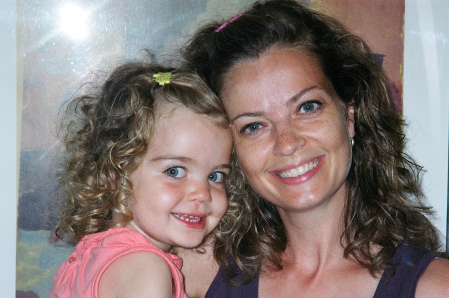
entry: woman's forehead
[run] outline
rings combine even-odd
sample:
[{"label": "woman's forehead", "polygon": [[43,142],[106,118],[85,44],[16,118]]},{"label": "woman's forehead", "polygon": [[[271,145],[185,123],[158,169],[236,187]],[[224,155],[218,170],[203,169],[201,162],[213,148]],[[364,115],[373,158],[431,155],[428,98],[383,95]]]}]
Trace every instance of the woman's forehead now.
[{"label": "woman's forehead", "polygon": [[316,87],[326,89],[332,89],[332,86],[322,70],[317,60],[312,56],[292,48],[274,48],[269,51],[257,59],[247,61],[243,61],[231,69],[225,76],[221,94],[225,105],[234,96],[238,96],[240,100],[246,100],[247,97],[277,95],[284,93],[294,92],[288,98],[305,88]]}]

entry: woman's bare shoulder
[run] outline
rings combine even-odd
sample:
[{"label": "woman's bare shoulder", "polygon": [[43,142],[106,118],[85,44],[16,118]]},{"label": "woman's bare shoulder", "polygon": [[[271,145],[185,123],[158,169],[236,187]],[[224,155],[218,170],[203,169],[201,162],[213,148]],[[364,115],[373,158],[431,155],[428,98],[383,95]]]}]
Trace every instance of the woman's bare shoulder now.
[{"label": "woman's bare shoulder", "polygon": [[178,254],[183,260],[182,272],[185,278],[185,286],[186,292],[189,297],[204,297],[215,277],[218,271],[219,267],[213,255],[212,245],[205,245],[201,250],[187,249],[178,249]]},{"label": "woman's bare shoulder", "polygon": [[418,297],[449,297],[449,284],[448,280],[449,272],[449,260],[441,258],[439,258],[432,261],[419,280],[417,286],[415,296]]}]

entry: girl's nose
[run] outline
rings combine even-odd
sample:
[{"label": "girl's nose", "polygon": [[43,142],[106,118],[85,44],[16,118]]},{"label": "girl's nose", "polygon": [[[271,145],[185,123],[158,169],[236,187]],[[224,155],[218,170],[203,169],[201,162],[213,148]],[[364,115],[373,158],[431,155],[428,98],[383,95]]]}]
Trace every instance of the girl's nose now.
[{"label": "girl's nose", "polygon": [[188,195],[189,200],[194,201],[198,201],[204,203],[209,203],[212,201],[212,197],[210,191],[210,186],[208,182],[207,183],[199,183],[199,182],[194,185],[193,186]]},{"label": "girl's nose", "polygon": [[294,154],[296,150],[304,146],[305,144],[305,140],[303,136],[290,125],[276,129],[275,133],[274,142],[275,142],[273,151],[274,155],[279,156],[289,156]]}]

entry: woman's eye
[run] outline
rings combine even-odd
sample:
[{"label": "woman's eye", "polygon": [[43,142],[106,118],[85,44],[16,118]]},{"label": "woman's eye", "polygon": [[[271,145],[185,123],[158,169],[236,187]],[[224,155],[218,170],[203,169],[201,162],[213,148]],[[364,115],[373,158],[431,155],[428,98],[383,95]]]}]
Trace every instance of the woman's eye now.
[{"label": "woman's eye", "polygon": [[172,167],[168,169],[164,172],[168,175],[175,178],[181,178],[185,176],[185,170],[183,168],[179,167]]},{"label": "woman's eye", "polygon": [[209,175],[209,180],[219,183],[223,182],[225,177],[225,174],[220,172],[214,172]]},{"label": "woman's eye", "polygon": [[251,123],[249,124],[244,126],[240,131],[240,133],[252,133],[260,129],[262,125],[259,123]]},{"label": "woman's eye", "polygon": [[309,101],[300,105],[299,110],[300,113],[311,113],[313,112],[322,105],[322,103],[317,101]]}]

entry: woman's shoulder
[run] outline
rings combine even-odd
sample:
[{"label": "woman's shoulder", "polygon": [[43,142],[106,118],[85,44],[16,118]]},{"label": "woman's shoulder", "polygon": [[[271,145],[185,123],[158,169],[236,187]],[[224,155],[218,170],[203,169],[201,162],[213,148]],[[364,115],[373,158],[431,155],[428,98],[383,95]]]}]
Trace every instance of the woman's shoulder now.
[{"label": "woman's shoulder", "polygon": [[449,285],[448,281],[449,271],[449,260],[441,258],[437,258],[432,261],[427,268],[423,273],[418,282],[416,290],[416,297],[449,297]]},{"label": "woman's shoulder", "polygon": [[380,281],[374,297],[415,297],[415,293],[423,290],[422,286],[424,283],[426,288],[429,284],[425,281],[427,274],[433,275],[432,270],[433,264],[438,260],[436,254],[421,246],[407,245],[402,245],[396,249],[396,252],[394,256],[390,261],[391,267],[387,268],[384,272]]},{"label": "woman's shoulder", "polygon": [[185,278],[185,285],[186,293],[191,297],[205,297],[207,291],[218,273],[219,266],[213,255],[213,248],[211,244],[209,244],[198,250],[190,249],[182,249],[178,248],[178,255],[183,259],[183,266],[181,270]]}]

